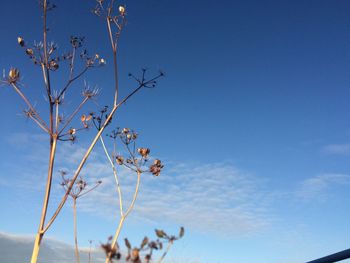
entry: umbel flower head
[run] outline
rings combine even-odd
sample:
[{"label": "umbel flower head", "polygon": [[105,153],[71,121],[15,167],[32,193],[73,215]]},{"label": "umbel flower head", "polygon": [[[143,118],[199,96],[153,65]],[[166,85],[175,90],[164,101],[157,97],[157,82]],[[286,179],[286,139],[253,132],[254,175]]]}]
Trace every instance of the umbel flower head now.
[{"label": "umbel flower head", "polygon": [[161,171],[164,166],[161,162],[161,160],[157,159],[156,159],[152,165],[151,165],[149,170],[153,175],[158,176],[159,176]]}]

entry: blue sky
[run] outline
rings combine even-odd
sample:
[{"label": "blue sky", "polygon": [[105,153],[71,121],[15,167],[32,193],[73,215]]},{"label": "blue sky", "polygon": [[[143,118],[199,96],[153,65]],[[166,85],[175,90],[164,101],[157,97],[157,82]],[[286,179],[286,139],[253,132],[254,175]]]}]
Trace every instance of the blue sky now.
[{"label": "blue sky", "polygon": [[[146,1],[127,1],[128,23],[120,42],[120,67],[122,96],[132,90],[133,84],[127,77],[128,72],[138,72],[141,67],[149,67],[150,74],[162,68],[167,74],[156,89],[142,91],[118,112],[115,125],[135,128],[141,135],[141,143],[149,145],[154,155],[165,161],[166,168],[160,178],[146,177],[143,182],[139,201],[122,234],[136,243],[156,227],[176,232],[182,224],[186,229],[186,237],[177,243],[169,256],[181,262],[302,262],[349,248],[349,231],[350,143],[349,107],[350,59],[350,3],[344,0],[326,1],[322,0],[296,1],[190,1],[150,0]],[[23,104],[15,93],[9,87],[0,87],[0,107],[3,119],[0,140],[0,205],[2,212],[0,232],[19,234],[34,234],[37,228],[42,196],[42,183],[46,170],[46,139],[33,123],[21,116]],[[57,1],[58,9],[50,14],[49,24],[52,28],[49,39],[57,42],[61,51],[67,51],[70,34],[84,35],[91,53],[97,52],[107,60],[106,67],[92,70],[85,78],[92,85],[97,84],[102,92],[96,104],[89,104],[84,110],[89,111],[110,103],[113,86],[111,57],[105,24],[90,13],[95,1]],[[40,40],[41,21],[36,1],[1,1],[0,34],[1,68],[17,67],[21,70],[23,90],[44,115],[45,111],[44,91],[39,70],[30,64],[15,41],[19,35],[29,41]],[[94,239],[98,243],[115,231],[113,190],[105,183],[98,190],[82,200],[79,220],[81,244],[86,246],[89,239]],[[76,161],[86,147],[90,134],[83,134],[76,145],[63,144],[60,150],[57,168],[74,169]],[[105,182],[113,178],[99,148],[97,146],[85,172],[91,178],[101,178]],[[71,211],[67,206],[49,233],[51,237],[70,243]],[[67,103],[67,111],[80,99],[81,81]],[[56,186],[53,202],[57,202],[61,190]],[[126,190],[133,183],[129,177],[125,177]],[[54,80],[58,88],[63,83],[58,75]]]}]

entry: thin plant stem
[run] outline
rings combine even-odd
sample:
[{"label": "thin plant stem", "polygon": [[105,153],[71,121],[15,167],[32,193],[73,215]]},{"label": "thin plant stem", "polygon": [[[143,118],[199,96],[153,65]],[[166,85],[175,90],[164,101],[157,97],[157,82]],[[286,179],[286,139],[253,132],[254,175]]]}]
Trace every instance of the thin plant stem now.
[{"label": "thin plant stem", "polygon": [[[123,216],[121,216],[118,227],[111,243],[111,247],[113,251],[119,236],[121,230],[123,226],[125,220],[130,213],[133,208],[138,195],[140,182],[141,172],[139,171],[137,171],[137,181],[134,194],[133,197],[133,199],[129,207]],[[110,255],[107,255],[105,263],[108,263]]]},{"label": "thin plant stem", "polygon": [[70,64],[70,70],[69,79],[70,81],[73,77],[74,65],[75,59],[76,49],[77,48],[73,47],[72,58]]},{"label": "thin plant stem", "polygon": [[173,243],[173,241],[169,241],[168,245],[166,249],[160,258],[157,262],[157,263],[161,263],[167,254],[171,247]]},{"label": "thin plant stem", "polygon": [[118,74],[117,55],[117,41],[114,40],[113,37],[111,26],[111,22],[110,17],[112,10],[114,1],[112,1],[110,6],[108,9],[108,13],[106,17],[108,30],[110,40],[112,48],[113,54],[114,71],[115,83],[115,90],[114,105],[116,105],[118,100]]},{"label": "thin plant stem", "polygon": [[91,246],[92,240],[89,240],[90,245],[89,246],[88,262],[89,263],[91,263],[91,258],[92,260],[91,255]]},{"label": "thin plant stem", "polygon": [[75,248],[75,252],[76,262],[79,263],[80,263],[80,259],[78,247],[77,234],[77,225],[76,204],[76,197],[74,197],[73,200],[73,209],[74,231],[74,236]]},{"label": "thin plant stem", "polygon": [[88,100],[90,98],[86,97],[83,100],[76,109],[68,118],[66,122],[63,126],[58,133],[58,135],[62,135],[61,134],[64,130],[69,124],[75,116],[80,110],[83,106]]},{"label": "thin plant stem", "polygon": [[112,168],[115,180],[117,185],[117,189],[119,198],[119,202],[120,214],[122,218],[124,214],[123,211],[123,205],[121,189],[118,177],[116,168],[115,167],[114,163],[111,158],[106,148],[104,141],[102,137],[100,137],[100,140],[105,153],[109,161]]},{"label": "thin plant stem", "polygon": [[[50,133],[49,129],[46,124],[44,120],[43,120],[35,109],[26,97],[21,91],[15,83],[11,83],[11,85],[19,96],[22,98],[29,108],[34,115],[32,118],[39,126],[41,128],[48,133]],[[35,119],[34,117],[35,115]]]},{"label": "thin plant stem", "polygon": [[55,128],[56,134],[58,133],[59,119],[59,104],[57,100],[55,103],[56,108],[55,106]]},{"label": "thin plant stem", "polygon": [[71,79],[69,79],[67,83],[64,87],[59,94],[57,98],[60,99],[67,90],[72,83],[76,80],[80,78],[89,68],[90,67],[85,67],[84,70],[81,71],[78,75]]}]

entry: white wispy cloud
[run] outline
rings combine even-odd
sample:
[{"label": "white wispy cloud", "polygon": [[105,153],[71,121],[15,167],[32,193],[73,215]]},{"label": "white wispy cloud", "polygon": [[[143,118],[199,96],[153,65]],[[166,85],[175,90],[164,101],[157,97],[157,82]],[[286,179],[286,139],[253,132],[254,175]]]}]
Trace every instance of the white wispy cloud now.
[{"label": "white wispy cloud", "polygon": [[[252,175],[237,168],[229,163],[220,163],[202,164],[187,163],[173,164],[165,161],[166,166],[161,176],[155,177],[149,174],[142,174],[140,192],[131,219],[152,223],[159,222],[166,222],[191,228],[204,233],[214,233],[227,236],[243,236],[257,233],[271,224],[273,217],[270,210],[271,198],[271,192],[267,190],[265,182]],[[102,185],[92,192],[79,200],[79,209],[92,214],[115,219],[119,214],[116,188],[112,171],[102,152],[99,153],[98,145],[95,151],[89,159],[82,171],[87,181],[92,183],[98,180],[103,180]],[[56,174],[59,169],[65,169],[73,173],[85,150],[79,145],[72,145],[66,144],[57,151]],[[119,172],[125,204],[130,203],[136,182],[136,175],[124,170]],[[58,184],[59,176],[55,176],[54,187],[58,193],[62,195],[62,190]],[[26,144],[32,145],[39,141],[26,138]],[[23,187],[31,188],[30,184],[36,184],[29,179]],[[32,156],[38,154],[33,150],[30,158],[40,159]]]},{"label": "white wispy cloud", "polygon": [[330,190],[341,185],[350,184],[350,175],[346,174],[340,174],[333,173],[329,174],[324,174],[309,178],[300,183],[299,187],[296,192],[297,197],[307,201],[312,200],[318,200],[323,201],[329,194]]},{"label": "white wispy cloud", "polygon": [[326,154],[335,155],[349,155],[350,153],[350,144],[329,144],[331,145],[327,145],[322,148],[322,152]]},{"label": "white wispy cloud", "polygon": [[[142,175],[142,179],[139,197],[132,216],[144,221],[155,222],[166,221],[192,228],[205,233],[217,233],[218,235],[239,236],[258,232],[271,223],[271,218],[268,211],[269,201],[269,193],[264,190],[263,183],[252,176],[237,169],[230,164],[216,163],[217,164],[197,165],[184,164],[180,165],[170,165],[159,178],[146,174]],[[96,176],[100,174],[104,183],[96,190],[81,200],[81,207],[87,211],[100,214],[103,210],[103,215],[116,216],[118,212],[114,179],[109,168],[96,162],[93,164],[89,163],[88,170]],[[123,193],[126,197],[126,202],[130,202],[136,177],[123,171],[121,178]],[[99,204],[98,208],[92,201]]]}]

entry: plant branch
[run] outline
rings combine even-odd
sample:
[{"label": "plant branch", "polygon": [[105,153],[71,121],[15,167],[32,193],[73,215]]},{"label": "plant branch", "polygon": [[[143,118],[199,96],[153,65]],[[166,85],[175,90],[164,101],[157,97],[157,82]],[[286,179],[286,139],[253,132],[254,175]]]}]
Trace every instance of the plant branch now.
[{"label": "plant branch", "polygon": [[72,83],[76,80],[80,78],[89,68],[87,65],[79,74],[72,78],[70,78],[64,87],[60,92],[57,98],[60,99],[67,90]]},{"label": "plant branch", "polygon": [[36,117],[36,123],[43,129],[47,132],[50,133],[50,131],[45,122],[40,116],[38,113],[26,97],[21,91],[15,83],[11,83],[11,85],[15,90],[18,95],[22,98],[29,108],[30,110],[34,115],[34,116],[32,115],[33,118]]},{"label": "plant branch", "polygon": [[74,176],[71,181],[66,192],[56,210],[51,218],[44,228],[41,232],[44,233],[47,231],[54,221],[60,212],[66,201],[71,190],[72,189],[75,182],[80,173],[88,158],[97,141],[103,132],[104,130],[111,120],[116,110],[123,104],[132,96],[137,92],[144,86],[142,85],[138,87],[121,101],[116,105],[115,105],[110,113],[106,119],[100,130],[98,132],[87,150],[80,163],[76,171]]},{"label": "plant branch", "polygon": [[123,212],[123,207],[122,196],[121,189],[118,177],[116,168],[115,167],[114,163],[111,158],[106,148],[104,141],[102,137],[100,137],[100,140],[105,153],[109,161],[112,168],[115,180],[117,185],[117,189],[119,198],[119,205],[121,217],[124,215]]},{"label": "plant branch", "polygon": [[80,110],[83,106],[88,100],[90,98],[86,97],[85,97],[78,107],[76,109],[68,118],[66,122],[63,126],[58,133],[58,135],[62,135],[61,134],[64,130],[69,124],[75,116]]}]

